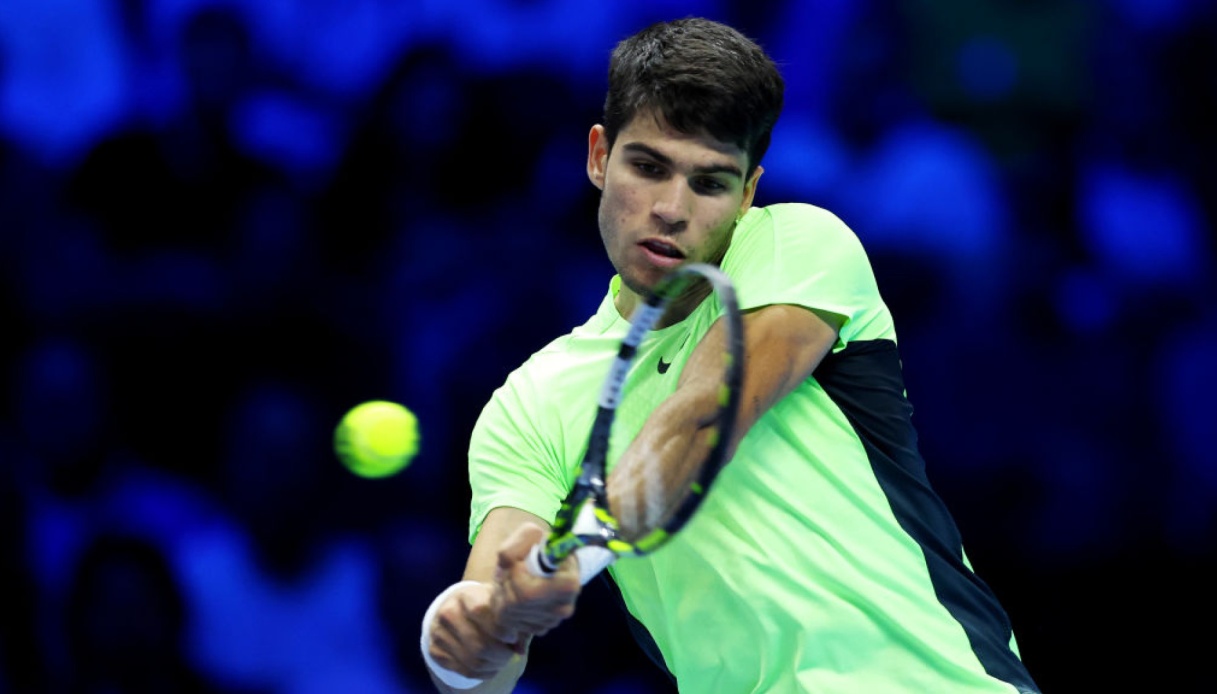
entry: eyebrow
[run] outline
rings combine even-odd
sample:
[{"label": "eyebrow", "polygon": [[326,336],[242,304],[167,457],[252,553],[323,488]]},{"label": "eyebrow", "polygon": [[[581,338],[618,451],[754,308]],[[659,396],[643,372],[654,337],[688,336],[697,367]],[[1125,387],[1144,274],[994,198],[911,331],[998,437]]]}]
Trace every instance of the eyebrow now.
[{"label": "eyebrow", "polygon": [[[647,145],[635,142],[622,144],[622,149],[626,151],[644,154],[669,167],[673,165],[672,158]],[[726,173],[742,180],[743,174],[740,168],[733,164],[715,164],[707,166],[695,167],[694,172],[701,175]]]}]

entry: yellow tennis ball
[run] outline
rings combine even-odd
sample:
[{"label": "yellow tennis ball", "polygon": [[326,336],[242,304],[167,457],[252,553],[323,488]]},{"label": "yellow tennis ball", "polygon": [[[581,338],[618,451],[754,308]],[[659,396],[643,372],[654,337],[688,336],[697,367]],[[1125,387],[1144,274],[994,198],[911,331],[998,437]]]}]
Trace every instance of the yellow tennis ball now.
[{"label": "yellow tennis ball", "polygon": [[409,409],[395,402],[375,400],[359,404],[346,413],[335,430],[334,443],[337,456],[349,470],[360,477],[381,478],[395,474],[406,468],[418,452],[420,440],[417,419]]}]

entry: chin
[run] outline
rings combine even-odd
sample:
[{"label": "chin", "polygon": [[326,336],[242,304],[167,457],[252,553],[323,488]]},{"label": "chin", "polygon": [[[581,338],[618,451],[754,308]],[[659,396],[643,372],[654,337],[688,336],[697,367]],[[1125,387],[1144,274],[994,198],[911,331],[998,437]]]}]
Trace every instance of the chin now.
[{"label": "chin", "polygon": [[656,272],[652,273],[635,271],[633,272],[619,272],[623,285],[636,294],[640,296],[646,296],[658,283],[663,276],[663,272]]}]

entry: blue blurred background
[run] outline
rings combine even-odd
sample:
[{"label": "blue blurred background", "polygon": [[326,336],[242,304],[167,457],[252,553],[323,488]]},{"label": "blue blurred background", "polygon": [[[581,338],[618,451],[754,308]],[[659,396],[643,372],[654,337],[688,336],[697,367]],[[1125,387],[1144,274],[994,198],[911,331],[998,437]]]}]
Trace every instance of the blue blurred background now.
[{"label": "blue blurred background", "polygon": [[[0,314],[2,318],[0,692],[392,693],[426,691],[416,640],[423,609],[462,569],[468,508],[464,445],[478,410],[511,367],[594,311],[611,272],[595,230],[595,191],[583,176],[587,129],[598,119],[608,52],[616,41],[652,21],[696,14],[727,21],[759,40],[781,62],[790,88],[757,202],[805,201],[835,210],[864,240],[895,318],[929,474],[958,517],[972,561],[1009,609],[1027,663],[1046,691],[1209,691],[1217,521],[1217,325],[1213,233],[1217,210],[1217,13],[1207,0],[719,0],[0,0]],[[635,649],[606,593],[593,583],[575,619],[538,643],[521,692],[670,692]],[[408,472],[384,481],[357,479],[334,460],[330,435],[345,409],[374,397],[402,401],[420,415],[424,449]],[[590,655],[594,646],[616,654],[612,666]]]}]

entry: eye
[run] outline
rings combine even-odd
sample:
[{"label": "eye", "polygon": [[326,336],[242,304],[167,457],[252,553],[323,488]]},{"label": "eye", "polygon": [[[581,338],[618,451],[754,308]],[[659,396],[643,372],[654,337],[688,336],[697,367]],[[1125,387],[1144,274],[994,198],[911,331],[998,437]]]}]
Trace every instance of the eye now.
[{"label": "eye", "polygon": [[713,194],[723,192],[727,190],[727,185],[717,178],[709,177],[702,177],[694,180],[694,187],[699,191],[708,194]]},{"label": "eye", "polygon": [[659,166],[652,162],[645,160],[639,160],[632,163],[634,167],[643,177],[654,178],[660,176],[663,171]]}]

